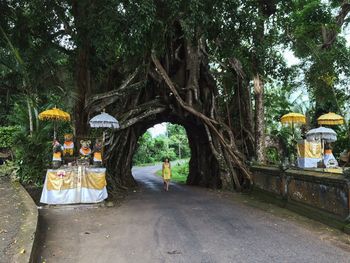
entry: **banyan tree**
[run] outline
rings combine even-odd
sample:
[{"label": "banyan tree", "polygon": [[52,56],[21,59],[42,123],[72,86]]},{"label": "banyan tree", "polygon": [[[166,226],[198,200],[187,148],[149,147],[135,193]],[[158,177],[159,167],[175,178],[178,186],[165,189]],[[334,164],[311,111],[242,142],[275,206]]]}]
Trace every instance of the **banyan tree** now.
[{"label": "banyan tree", "polygon": [[[182,125],[186,130],[191,151],[190,167],[187,184],[218,188],[226,188],[239,190],[251,186],[251,176],[246,164],[247,158],[255,154],[254,149],[258,149],[257,158],[263,156],[263,92],[264,58],[268,52],[263,50],[265,21],[276,11],[275,6],[267,1],[258,1],[247,4],[240,1],[205,2],[199,1],[105,1],[100,3],[73,1],[72,10],[76,30],[75,69],[76,91],[75,118],[75,126],[77,137],[87,132],[86,124],[89,117],[103,109],[113,115],[120,121],[121,127],[108,137],[105,157],[109,173],[109,185],[111,190],[133,186],[136,184],[131,172],[133,155],[137,147],[138,138],[149,128],[160,122],[170,122]],[[254,82],[256,108],[256,122],[254,134],[250,86]],[[234,44],[238,47],[237,54],[248,54],[249,68],[232,53]],[[211,72],[219,66],[225,70],[226,76],[230,79],[229,83]],[[252,21],[256,19],[254,31],[247,23],[241,21]],[[247,42],[251,41],[251,47],[241,46]],[[237,10],[246,5],[247,9]],[[253,16],[247,16],[248,10]]]},{"label": "banyan tree", "polygon": [[[35,121],[37,109],[47,103],[60,103],[73,112],[75,134],[77,138],[88,136],[88,119],[104,109],[121,121],[121,127],[108,137],[106,152],[110,188],[114,190],[136,185],[131,173],[132,159],[140,136],[151,126],[164,121],[180,124],[186,129],[191,150],[190,169],[187,184],[206,186],[234,188],[238,190],[251,185],[251,178],[245,162],[254,158],[259,162],[264,162],[266,142],[273,141],[264,135],[280,115],[291,106],[282,93],[271,96],[277,89],[290,93],[299,83],[296,79],[303,78],[314,104],[316,115],[330,109],[337,111],[346,100],[337,100],[339,90],[335,85],[343,83],[343,78],[349,70],[347,43],[341,33],[348,24],[350,9],[349,1],[222,0],[218,1],[210,0],[69,0],[52,1],[38,0],[0,0],[0,31],[1,65],[3,69],[1,99],[7,101],[0,107],[10,113],[11,96],[23,96],[23,106],[28,115],[28,132],[32,135],[41,129]],[[43,169],[44,161],[34,153],[23,164],[37,176]],[[301,61],[298,67],[288,67],[282,53],[288,47]],[[272,107],[274,98],[279,98],[277,113]],[[264,100],[265,85],[268,89],[266,104]],[[44,145],[37,145],[40,152],[44,152]],[[22,119],[12,118],[21,125]],[[41,161],[33,166],[33,159]]]},{"label": "banyan tree", "polygon": [[110,175],[109,183],[112,187],[127,186],[133,186],[135,182],[131,173],[133,155],[136,149],[138,139],[147,129],[160,122],[170,122],[182,125],[186,130],[191,151],[190,168],[187,183],[193,185],[197,185],[209,187],[225,187],[239,189],[244,185],[249,185],[251,179],[250,174],[244,162],[245,158],[236,145],[236,140],[231,128],[224,121],[218,103],[218,89],[215,81],[210,72],[210,67],[205,42],[202,38],[192,39],[186,39],[180,23],[175,21],[173,25],[175,34],[169,35],[163,52],[150,51],[139,66],[127,77],[119,87],[107,92],[94,95],[88,99],[86,109],[90,112],[96,112],[106,108],[120,120],[121,127],[110,136],[107,145],[106,157]]}]

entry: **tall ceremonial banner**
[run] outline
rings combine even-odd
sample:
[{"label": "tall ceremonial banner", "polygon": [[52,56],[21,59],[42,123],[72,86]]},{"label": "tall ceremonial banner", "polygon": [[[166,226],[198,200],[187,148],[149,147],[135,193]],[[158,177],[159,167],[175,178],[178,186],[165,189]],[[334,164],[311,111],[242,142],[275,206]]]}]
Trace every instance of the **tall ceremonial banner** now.
[{"label": "tall ceremonial banner", "polygon": [[108,197],[106,186],[106,168],[89,168],[85,166],[77,166],[75,167],[66,167],[62,169],[49,169],[47,172],[42,194],[40,202],[48,204],[63,204],[86,203],[97,203],[102,201]]},{"label": "tall ceremonial banner", "polygon": [[321,142],[319,141],[315,141],[299,140],[297,145],[298,159],[298,167],[303,168],[315,168],[317,167],[317,163],[322,160],[322,151]]}]

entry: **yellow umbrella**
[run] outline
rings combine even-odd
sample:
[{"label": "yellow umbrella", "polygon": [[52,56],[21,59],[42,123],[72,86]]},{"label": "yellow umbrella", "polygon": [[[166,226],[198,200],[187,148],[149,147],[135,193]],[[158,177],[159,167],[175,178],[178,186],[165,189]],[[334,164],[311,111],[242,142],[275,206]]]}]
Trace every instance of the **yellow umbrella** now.
[{"label": "yellow umbrella", "polygon": [[56,138],[56,127],[55,122],[58,121],[70,121],[70,114],[62,110],[55,107],[52,109],[46,110],[40,113],[38,117],[39,117],[40,120],[53,120],[54,122],[54,141]]},{"label": "yellow umbrella", "polygon": [[330,112],[329,113],[322,115],[317,119],[319,125],[337,125],[344,124],[344,118],[341,116],[337,114]]},{"label": "yellow umbrella", "polygon": [[284,123],[291,123],[292,125],[293,141],[294,139],[294,124],[297,123],[304,124],[306,123],[306,119],[305,115],[298,113],[292,113],[294,112],[286,114],[281,117],[281,122]]},{"label": "yellow umbrella", "polygon": [[298,123],[305,124],[306,122],[306,118],[303,114],[297,113],[290,113],[283,115],[281,118],[281,122],[284,123],[293,123],[291,124]]},{"label": "yellow umbrella", "polygon": [[55,107],[52,109],[46,110],[40,113],[39,115],[39,119],[42,120],[55,120],[66,121],[70,121],[70,117],[69,113],[62,111],[62,110]]}]

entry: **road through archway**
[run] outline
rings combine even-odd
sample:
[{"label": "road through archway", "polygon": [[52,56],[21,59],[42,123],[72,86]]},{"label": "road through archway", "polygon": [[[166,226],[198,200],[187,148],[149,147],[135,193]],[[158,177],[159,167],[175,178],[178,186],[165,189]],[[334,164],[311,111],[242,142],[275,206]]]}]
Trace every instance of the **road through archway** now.
[{"label": "road through archway", "polygon": [[250,205],[250,198],[234,193],[224,194],[203,188],[172,184],[169,192],[162,191],[162,179],[154,175],[159,166],[132,169],[140,188],[128,196],[119,206],[111,208],[71,209],[67,208],[51,209],[44,209],[40,211],[41,223],[38,262],[76,263],[123,262],[287,262],[347,262],[350,255],[349,246],[339,240],[344,236],[334,230],[330,231],[326,226],[304,218],[280,208],[269,205],[267,212]]}]

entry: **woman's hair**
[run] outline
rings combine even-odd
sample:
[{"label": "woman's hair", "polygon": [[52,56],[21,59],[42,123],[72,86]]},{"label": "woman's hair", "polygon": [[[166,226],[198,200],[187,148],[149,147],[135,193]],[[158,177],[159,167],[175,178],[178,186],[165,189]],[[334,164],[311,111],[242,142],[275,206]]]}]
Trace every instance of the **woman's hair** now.
[{"label": "woman's hair", "polygon": [[171,160],[167,157],[165,157],[164,159],[163,157],[163,161],[164,163],[167,159],[169,163],[170,161]]}]

